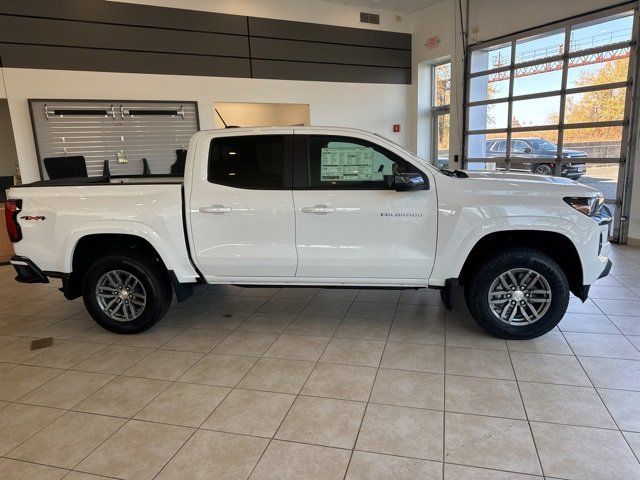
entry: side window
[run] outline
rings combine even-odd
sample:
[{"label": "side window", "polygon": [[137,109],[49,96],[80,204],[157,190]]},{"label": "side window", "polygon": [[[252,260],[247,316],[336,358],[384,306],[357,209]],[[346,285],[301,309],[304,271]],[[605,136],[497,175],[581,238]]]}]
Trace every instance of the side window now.
[{"label": "side window", "polygon": [[514,152],[523,153],[526,147],[528,149],[528,145],[523,141],[519,140],[515,140],[513,141],[512,142],[512,149]]},{"label": "side window", "polygon": [[506,152],[506,141],[504,140],[498,140],[494,146],[494,150],[501,153]]},{"label": "side window", "polygon": [[253,136],[237,136],[214,138],[211,143],[209,157],[208,178],[209,182],[238,188],[253,189],[283,189],[283,135],[255,135]]},{"label": "side window", "polygon": [[385,176],[400,173],[420,172],[417,168],[405,160],[383,148],[368,141],[350,137],[330,136],[309,136],[308,173],[308,184],[310,188],[380,189],[386,189]]}]

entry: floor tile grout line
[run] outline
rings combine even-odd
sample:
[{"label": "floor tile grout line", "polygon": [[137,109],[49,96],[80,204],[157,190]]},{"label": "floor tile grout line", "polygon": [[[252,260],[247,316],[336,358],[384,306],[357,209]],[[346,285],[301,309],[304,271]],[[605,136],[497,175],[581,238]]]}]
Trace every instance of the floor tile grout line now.
[{"label": "floor tile grout line", "polygon": [[[611,412],[608,406],[604,400],[601,394],[596,387],[594,382],[589,374],[587,370],[582,363],[579,356],[574,354],[576,359],[583,370],[596,394],[609,415],[616,426],[618,432],[623,439],[627,446],[629,450],[636,458],[637,463],[640,464],[640,458],[636,455],[627,438],[622,432],[619,425],[617,421]],[[569,346],[573,352],[573,347],[569,344]]]},{"label": "floor tile grout line", "polygon": [[[106,438],[97,446],[93,449],[75,465],[71,468],[74,469],[79,465],[94,452],[104,444],[104,443],[111,438],[133,419],[136,415],[152,402],[163,392],[172,384],[176,382],[175,381],[167,385],[139,410],[131,417],[124,418],[124,421],[121,426],[117,429],[110,435]],[[92,394],[89,395],[75,405],[74,407],[78,405],[88,398],[90,397],[111,383],[117,378],[122,375],[117,375],[112,379]],[[71,409],[67,409],[66,413],[57,418],[60,418],[70,412],[92,415],[92,412],[79,412]],[[160,348],[156,348],[146,356],[143,358],[145,358],[152,354]],[[80,361],[75,363],[72,367],[77,365],[85,360]],[[94,353],[97,353],[107,347],[105,345],[102,349]],[[55,422],[51,422],[45,427],[43,429],[54,423]],[[19,447],[23,442],[12,450],[12,451]],[[137,364],[144,359],[142,359],[133,365],[137,365]],[[55,377],[62,375],[63,371]],[[163,345],[171,339],[169,339],[161,345]],[[116,418],[123,419],[123,417],[113,417]],[[65,369],[64,372],[69,371],[69,369]],[[47,383],[49,382],[44,382]],[[40,387],[35,387],[38,388]]]},{"label": "floor tile grout line", "polygon": [[[444,349],[443,372],[444,377],[443,378],[443,421],[442,444],[442,458],[444,463],[447,454],[446,433],[446,416],[447,406],[446,402],[447,396],[447,356],[447,329],[450,312],[445,309],[444,318],[444,343],[445,347]],[[444,480],[445,468],[443,464],[442,473],[442,479]],[[451,292],[452,296],[453,292]]]},{"label": "floor tile grout line", "polygon": [[[174,453],[162,466],[158,472],[154,475],[154,479],[158,477],[161,473],[178,454],[187,444],[191,439],[197,433],[210,417],[224,401],[230,394],[230,393],[234,391],[237,386],[253,369],[258,362],[255,362],[252,366],[252,367],[248,369],[240,380],[236,383],[234,387],[229,388],[226,395],[225,396],[205,419],[201,422],[199,426],[193,430],[191,434],[187,439]],[[183,373],[183,374],[191,368],[197,363],[204,358],[205,354],[195,363],[188,369],[184,372]],[[268,302],[273,296],[271,297],[261,304],[261,306]],[[236,331],[238,326],[242,324],[244,322],[241,322],[237,327],[236,325]],[[210,351],[214,349],[215,347],[214,345]],[[176,379],[172,384],[176,382],[178,380]],[[274,341],[275,342],[279,336]],[[265,450],[266,452],[266,448],[265,446]],[[247,318],[245,321],[248,320]],[[259,306],[258,309],[260,308]],[[264,450],[263,453],[264,455]]]},{"label": "floor tile grout line", "polygon": [[[330,340],[325,345],[314,365],[310,370],[305,380],[302,384],[299,390],[286,412],[270,439],[268,441],[264,449],[251,470],[251,471],[247,477],[248,480],[252,476],[269,447],[273,442],[286,419],[299,397],[306,384],[317,366],[320,362],[319,361],[334,337],[333,335]],[[350,307],[346,310],[344,315],[334,331],[334,335],[344,320],[348,311],[353,303],[352,300]],[[310,299],[306,305],[310,304],[313,299]],[[315,298],[321,290],[319,290],[314,297]],[[292,442],[296,444],[300,442]]]},{"label": "floor tile grout line", "polygon": [[[161,345],[160,347],[158,347],[154,350],[157,350],[161,348]],[[445,373],[444,378],[446,378],[446,374]],[[599,357],[602,358],[608,358],[606,357]],[[576,356],[577,357],[575,354],[572,356]],[[57,322],[60,323],[62,322]],[[198,352],[201,353],[203,352]],[[317,361],[316,364],[318,363]],[[47,367],[42,367],[45,368]],[[380,368],[379,366],[378,369]],[[68,369],[71,370],[73,369]],[[588,388],[590,387],[585,387]],[[64,321],[63,319],[62,321]],[[48,328],[47,326],[46,328]],[[395,322],[395,319],[394,320]],[[561,333],[562,333],[562,332],[561,331]],[[623,335],[624,335],[624,334],[623,333]],[[626,338],[626,335],[625,336]],[[72,336],[72,338],[73,338],[73,337]],[[445,344],[446,344],[446,343],[445,342]],[[385,343],[385,345],[386,345],[386,344]],[[12,368],[13,368],[13,367],[12,366]],[[482,377],[481,376],[481,378],[482,378]],[[176,379],[176,381],[177,381],[177,380]],[[592,388],[593,388],[593,387],[592,386]],[[597,389],[596,388],[596,390],[597,390]]]},{"label": "floor tile grout line", "polygon": [[[428,459],[420,457],[413,457],[387,453],[383,453],[369,450],[355,450],[361,452],[387,456],[404,459],[424,461],[441,464],[442,465],[452,465],[468,467],[481,470],[502,472],[507,473],[511,473],[523,475],[525,473],[516,471],[497,468],[492,468],[470,464],[454,462],[444,462],[437,460]],[[313,444],[302,442],[296,442],[289,440],[281,439],[280,441],[284,443],[298,444],[326,448],[336,450],[348,451],[351,449],[324,445]],[[1,457],[11,460],[60,469],[69,471],[69,473],[74,472],[89,473],[91,472],[83,472],[79,470],[69,469],[52,465],[25,460],[19,460],[6,457]],[[106,476],[108,478],[112,478],[120,480],[118,477]],[[542,477],[536,475],[528,474],[530,476],[542,478]],[[556,479],[563,479],[564,477],[556,477]],[[265,437],[257,437],[255,438],[265,439]],[[224,434],[229,432],[220,432]],[[241,434],[233,434],[236,435],[243,435]]]},{"label": "floor tile grout line", "polygon": [[[537,478],[543,478],[540,476],[516,471],[497,468],[492,468],[470,464],[455,462],[446,462],[418,457],[414,457],[388,453],[384,453],[368,450],[355,450],[359,452],[381,455],[404,459],[423,461],[435,463],[442,465],[453,465],[467,467],[480,470],[493,471],[523,475],[528,475]],[[70,472],[88,473],[79,470],[63,468],[52,465],[25,460],[19,460],[6,457],[0,457],[11,460],[59,469],[68,470],[67,476]],[[281,439],[280,441],[284,443],[298,444],[326,448],[336,450],[349,451],[350,449],[339,447],[313,444],[302,442],[297,442]],[[568,478],[555,476],[554,479],[563,480],[572,480]],[[117,477],[105,476],[108,478],[112,478],[116,480],[124,480]],[[255,437],[258,438],[265,439],[265,437]],[[243,434],[234,434],[238,436]]]},{"label": "floor tile grout line", "polygon": [[512,370],[513,370],[514,377],[516,380],[516,384],[523,411],[525,415],[527,425],[529,430],[536,454],[538,461],[539,466],[543,477],[545,476],[544,468],[536,439],[533,430],[531,422],[529,418],[529,413],[525,404],[520,385],[517,380],[517,376],[509,348],[508,341],[507,343],[507,351]]},{"label": "floor tile grout line", "polygon": [[[420,407],[405,405],[375,402],[370,402],[333,397],[304,394],[294,394],[269,390],[265,390],[246,388],[200,384],[196,384],[184,382],[174,382],[177,383],[186,383],[190,385],[209,386],[225,389],[277,394],[313,398],[321,400],[329,400],[344,401],[352,403],[370,404],[377,405],[440,413],[448,413],[486,418],[526,421],[526,418],[520,417],[484,414],[466,411],[452,410],[443,410],[434,408]],[[188,425],[174,423],[170,423],[154,420],[120,416],[111,414],[98,413],[81,410],[69,409],[62,409],[55,407],[50,407],[22,402],[10,402],[15,404],[22,405],[55,409],[61,410],[65,410],[65,413],[72,412],[124,420],[134,420],[142,422],[169,425],[188,428],[198,428],[211,431],[217,431],[260,438],[270,438],[257,435],[232,432],[205,427],[195,427]],[[597,426],[555,422],[543,420],[529,420],[529,422],[553,425],[559,425],[595,429],[609,431],[617,431],[621,429],[617,428],[603,427]],[[625,430],[630,433],[640,433],[632,430]],[[579,388],[593,388],[591,387],[576,387]],[[136,416],[141,412],[139,411]]]},{"label": "floor tile grout line", "polygon": [[[133,421],[144,421],[142,420],[136,420],[135,417],[160,396],[164,392],[168,390],[171,386],[177,382],[181,375],[180,375],[175,379],[173,380],[161,390],[131,417],[127,417],[123,424],[108,437],[95,448],[79,462],[73,468],[77,467],[92,454],[96,451],[117,433],[121,430],[128,424]],[[170,341],[185,330],[180,331],[155,348],[147,355],[128,368],[132,368],[157,351],[159,351],[161,347]],[[181,449],[198,430],[198,428],[195,428],[190,435],[175,452],[171,459]],[[207,354],[202,354],[199,359],[183,372],[183,374],[201,360]],[[166,464],[165,463],[154,477],[155,478],[160,472]],[[229,389],[226,396],[234,389]],[[127,377],[130,378],[145,378],[143,377]],[[122,374],[115,377],[116,378],[123,376]],[[192,427],[182,427],[185,428],[194,428]],[[76,406],[83,402],[81,401]],[[94,394],[88,396],[88,398]],[[88,411],[83,413],[89,413]],[[92,471],[87,473],[93,473]],[[168,424],[160,423],[166,425]],[[202,422],[206,421],[206,419]]]},{"label": "floor tile grout line", "polygon": [[396,303],[393,317],[387,331],[387,334],[374,377],[365,406],[358,428],[347,464],[343,477],[343,480],[345,480],[349,470],[353,457],[359,438],[362,427],[363,426],[368,409],[371,402],[371,398],[378,376],[381,367],[389,337],[394,324],[396,315],[398,310],[399,302]]}]

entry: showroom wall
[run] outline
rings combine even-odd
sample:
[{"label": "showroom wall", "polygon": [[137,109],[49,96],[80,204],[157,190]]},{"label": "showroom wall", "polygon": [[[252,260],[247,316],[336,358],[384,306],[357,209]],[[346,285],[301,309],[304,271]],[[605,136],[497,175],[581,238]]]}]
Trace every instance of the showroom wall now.
[{"label": "showroom wall", "polygon": [[394,134],[391,124],[404,122],[410,87],[406,85],[389,85],[254,79],[190,76],[63,71],[7,68],[4,73],[23,181],[27,182],[37,180],[39,175],[27,101],[31,98],[115,99],[194,100],[198,102],[201,129],[215,128],[213,106],[217,102],[305,103],[310,105],[311,125],[338,125],[365,128],[382,134],[401,144],[407,144],[407,130]]}]

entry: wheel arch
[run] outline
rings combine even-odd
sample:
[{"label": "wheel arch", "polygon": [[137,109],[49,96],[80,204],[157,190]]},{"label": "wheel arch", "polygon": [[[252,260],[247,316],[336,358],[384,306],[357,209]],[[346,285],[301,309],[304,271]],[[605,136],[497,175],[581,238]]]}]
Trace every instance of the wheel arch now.
[{"label": "wheel arch", "polygon": [[149,257],[159,264],[162,271],[166,272],[167,278],[180,300],[188,297],[191,292],[185,292],[183,284],[180,284],[173,271],[154,245],[146,239],[140,236],[128,233],[90,233],[78,238],[73,247],[70,257],[70,273],[63,276],[63,291],[66,298],[75,299],[82,295],[82,285],[88,268],[93,262],[110,254],[118,252],[132,252]]},{"label": "wheel arch", "polygon": [[538,250],[548,255],[558,263],[567,276],[571,292],[584,301],[586,297],[583,284],[583,271],[580,256],[576,247],[572,240],[564,234],[552,231],[538,230],[505,230],[490,233],[479,239],[468,254],[458,277],[460,285],[464,285],[470,274],[485,260],[495,253],[499,249],[506,247],[527,247]]}]

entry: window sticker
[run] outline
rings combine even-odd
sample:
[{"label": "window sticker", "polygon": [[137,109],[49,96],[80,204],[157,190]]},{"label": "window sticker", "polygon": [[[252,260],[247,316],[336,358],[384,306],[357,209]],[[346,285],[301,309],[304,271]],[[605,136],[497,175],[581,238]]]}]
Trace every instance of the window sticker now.
[{"label": "window sticker", "polygon": [[352,147],[346,148],[326,147],[321,149],[321,181],[333,182],[346,181],[379,181],[383,180],[383,164],[376,169],[374,169],[374,149],[370,147]]}]

